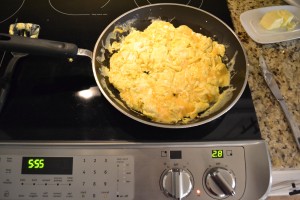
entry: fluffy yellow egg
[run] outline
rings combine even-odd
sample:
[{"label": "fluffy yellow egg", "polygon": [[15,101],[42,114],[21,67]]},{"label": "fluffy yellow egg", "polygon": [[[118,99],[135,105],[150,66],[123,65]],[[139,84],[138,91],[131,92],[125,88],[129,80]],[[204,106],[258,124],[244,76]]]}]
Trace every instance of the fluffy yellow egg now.
[{"label": "fluffy yellow egg", "polygon": [[133,30],[120,42],[112,44],[113,49],[118,51],[112,55],[108,72],[109,81],[119,90],[121,97],[130,108],[139,112],[157,122],[168,123],[187,122],[197,117],[199,113],[204,112],[214,105],[222,98],[220,88],[230,86],[230,72],[222,61],[225,51],[225,46],[214,41],[210,38],[195,32],[187,26],[183,25],[175,28],[171,23],[159,20],[155,20],[143,31]]}]

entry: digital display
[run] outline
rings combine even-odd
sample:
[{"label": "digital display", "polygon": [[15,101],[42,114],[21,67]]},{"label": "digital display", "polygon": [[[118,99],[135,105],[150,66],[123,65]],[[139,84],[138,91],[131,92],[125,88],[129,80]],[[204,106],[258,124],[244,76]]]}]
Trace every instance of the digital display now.
[{"label": "digital display", "polygon": [[48,174],[67,175],[71,175],[73,171],[73,157],[23,157],[22,160],[22,169],[21,174]]},{"label": "digital display", "polygon": [[223,158],[224,154],[223,156],[223,150],[212,150],[212,158]]},{"label": "digital display", "polygon": [[170,159],[182,159],[182,152],[180,151],[170,151]]}]

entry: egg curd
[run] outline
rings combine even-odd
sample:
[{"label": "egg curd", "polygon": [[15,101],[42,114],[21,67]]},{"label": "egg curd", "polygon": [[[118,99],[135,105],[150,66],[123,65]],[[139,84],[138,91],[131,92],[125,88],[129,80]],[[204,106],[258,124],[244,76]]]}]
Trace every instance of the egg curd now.
[{"label": "egg curd", "polygon": [[185,123],[192,120],[217,103],[222,95],[220,91],[221,88],[230,86],[230,72],[222,61],[225,51],[225,46],[214,41],[210,38],[198,33],[193,32],[188,26],[183,25],[176,28],[170,23],[165,21],[155,20],[143,31],[133,30],[120,42],[114,42],[110,48],[115,52],[110,59],[110,66],[106,72],[109,78],[109,82],[120,92],[121,97],[131,109],[135,110],[150,118],[155,122],[168,123]]}]

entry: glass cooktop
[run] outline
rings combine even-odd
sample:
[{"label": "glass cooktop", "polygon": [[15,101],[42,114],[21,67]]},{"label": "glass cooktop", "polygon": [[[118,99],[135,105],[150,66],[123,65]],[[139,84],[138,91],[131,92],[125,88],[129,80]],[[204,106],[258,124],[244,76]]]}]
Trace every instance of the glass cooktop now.
[{"label": "glass cooktop", "polygon": [[[0,114],[0,141],[29,140],[97,140],[156,141],[208,141],[261,139],[250,91],[248,85],[238,103],[224,115],[209,123],[192,128],[176,129],[157,128],[137,122],[116,110],[101,94],[95,82],[90,59],[83,57],[78,57],[71,61],[65,58],[61,58],[42,56],[25,55],[17,63],[13,73],[10,89],[6,101]],[[101,32],[111,21],[123,13],[134,8],[152,3],[169,2],[187,4],[207,11],[215,15],[232,27],[230,15],[227,6],[226,0],[197,0],[175,1],[143,0],[91,0],[87,2],[80,0],[2,0],[0,8],[0,33],[8,33],[9,25],[17,22],[39,24],[40,28],[39,38],[75,43],[80,47],[92,50]],[[3,75],[9,61],[12,57],[11,52],[0,52],[0,75]]]}]

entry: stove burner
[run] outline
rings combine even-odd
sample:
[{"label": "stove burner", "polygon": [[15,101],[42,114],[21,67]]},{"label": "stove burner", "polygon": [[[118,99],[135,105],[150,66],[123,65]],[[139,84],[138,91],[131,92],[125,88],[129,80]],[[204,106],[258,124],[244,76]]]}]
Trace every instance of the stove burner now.
[{"label": "stove burner", "polygon": [[[185,129],[164,129],[145,125],[129,118],[113,107],[104,97],[96,84],[91,67],[90,59],[82,57],[75,58],[73,62],[68,62],[67,58],[59,58],[29,55],[18,63],[13,74],[11,88],[5,104],[0,114],[0,140],[97,140],[104,141],[109,140],[140,141],[210,141],[260,139],[260,134],[249,88],[245,92],[235,106],[222,117],[204,126]],[[2,0],[0,8],[0,26],[3,32],[8,32],[10,24],[22,22],[39,24],[42,28],[38,38],[63,41],[74,43],[83,48],[92,49],[100,34],[111,21],[132,9],[156,3],[170,2],[200,8],[217,16],[226,22],[229,26],[233,27],[228,9],[226,0],[137,0],[89,0],[87,4],[82,0],[67,0],[63,1],[55,0]],[[0,78],[4,73],[12,56],[9,52],[0,52]],[[216,4],[225,9],[216,9]]]},{"label": "stove burner", "polygon": [[5,6],[1,6],[0,9],[1,16],[0,19],[0,24],[6,21],[11,18],[21,9],[25,2],[25,0],[2,0],[1,3],[2,5],[6,5]]},{"label": "stove burner", "polygon": [[[82,0],[67,0],[63,1],[63,3],[59,0],[49,0],[49,3],[52,8],[57,12],[65,15],[82,16],[97,15],[95,16],[102,15],[107,15],[107,13],[105,13],[101,10],[104,8],[108,5],[111,0],[90,0],[87,6],[83,6],[86,4],[82,4]],[[89,6],[89,5],[93,5],[94,6]]]},{"label": "stove burner", "polygon": [[[107,11],[103,11],[103,9],[107,7],[111,2],[113,0],[93,0],[89,1],[89,5],[83,6],[82,1],[83,0],[65,0],[63,4],[60,0],[49,0],[49,3],[52,9],[53,9],[57,12],[64,15],[83,16],[91,16],[108,15]],[[165,1],[157,0],[134,0],[135,5],[138,7],[150,4],[161,3],[176,3],[188,5],[200,8],[203,4],[203,0],[184,0],[186,1],[172,0]]]},{"label": "stove burner", "polygon": [[204,0],[183,0],[185,1],[179,0],[166,0],[168,1],[164,0],[165,1],[159,0],[134,0],[135,4],[139,7],[140,6],[149,5],[147,4],[164,3],[175,3],[188,5],[193,6],[199,8],[202,6]]}]

